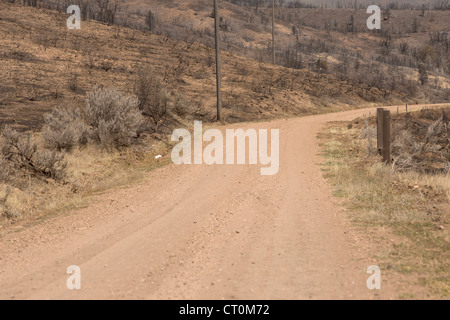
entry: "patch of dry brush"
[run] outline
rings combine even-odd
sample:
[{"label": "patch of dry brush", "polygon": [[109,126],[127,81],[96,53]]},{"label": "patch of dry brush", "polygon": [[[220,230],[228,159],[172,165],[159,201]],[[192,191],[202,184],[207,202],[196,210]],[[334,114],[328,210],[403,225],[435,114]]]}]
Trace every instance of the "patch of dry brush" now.
[{"label": "patch of dry brush", "polygon": [[398,125],[394,127],[394,137],[392,147],[393,163],[393,167],[400,171],[407,171],[411,170],[420,172],[435,173],[441,173],[448,174],[450,167],[450,132],[448,119],[445,114],[436,121],[422,130],[423,134],[414,134],[414,129],[410,124],[411,120],[406,120],[406,126]]}]

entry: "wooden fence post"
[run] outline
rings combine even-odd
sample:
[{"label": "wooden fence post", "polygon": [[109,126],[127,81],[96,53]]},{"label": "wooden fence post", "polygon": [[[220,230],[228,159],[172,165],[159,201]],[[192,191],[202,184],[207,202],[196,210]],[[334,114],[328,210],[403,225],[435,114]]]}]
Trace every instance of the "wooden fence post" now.
[{"label": "wooden fence post", "polygon": [[377,108],[377,147],[379,154],[382,154],[383,146],[383,108]]},{"label": "wooden fence post", "polygon": [[389,165],[390,165],[391,161],[391,115],[389,110],[384,110],[383,113],[383,162]]}]

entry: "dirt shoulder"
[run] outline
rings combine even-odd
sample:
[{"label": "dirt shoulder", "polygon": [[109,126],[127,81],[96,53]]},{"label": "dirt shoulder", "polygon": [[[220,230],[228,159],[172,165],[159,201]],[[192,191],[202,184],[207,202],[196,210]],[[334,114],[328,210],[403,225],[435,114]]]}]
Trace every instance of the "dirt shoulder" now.
[{"label": "dirt shoulder", "polygon": [[[448,271],[450,260],[449,252],[450,238],[450,188],[448,175],[441,171],[442,161],[441,156],[448,146],[444,136],[437,135],[435,141],[441,147],[434,157],[430,150],[417,155],[417,159],[410,160],[418,164],[406,171],[401,166],[395,170],[382,164],[379,156],[373,153],[372,143],[376,144],[376,137],[367,137],[368,127],[374,126],[374,118],[366,117],[348,122],[333,122],[322,131],[323,147],[325,159],[324,169],[327,177],[334,187],[334,194],[342,199],[354,224],[364,231],[371,243],[373,255],[377,256],[378,264],[382,268],[384,283],[389,286],[396,287],[396,297],[403,299],[448,299],[450,286]],[[393,108],[393,125],[396,139],[401,136],[402,129],[411,132],[411,143],[431,145],[432,140],[425,138],[430,135],[428,128],[441,119],[445,109],[426,109],[407,115],[402,113],[397,116]],[[393,158],[400,157],[394,153]]]}]

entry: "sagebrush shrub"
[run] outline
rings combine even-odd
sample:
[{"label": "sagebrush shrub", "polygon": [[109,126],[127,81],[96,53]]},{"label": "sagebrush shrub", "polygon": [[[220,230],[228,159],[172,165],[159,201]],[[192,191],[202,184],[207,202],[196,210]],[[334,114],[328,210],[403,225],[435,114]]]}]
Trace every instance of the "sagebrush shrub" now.
[{"label": "sagebrush shrub", "polygon": [[173,112],[177,115],[181,117],[183,117],[189,114],[194,114],[196,111],[196,107],[194,103],[189,99],[185,96],[179,93],[175,93],[174,95],[173,102]]},{"label": "sagebrush shrub", "polygon": [[16,169],[23,169],[36,176],[43,176],[48,178],[52,178],[56,180],[63,180],[66,175],[66,171],[67,163],[64,159],[65,157],[64,153],[46,150],[40,150],[35,142],[31,138],[31,136],[24,136],[7,126],[2,133],[2,141],[1,156],[7,161]]},{"label": "sagebrush shrub", "polygon": [[365,125],[362,131],[361,139],[367,139],[367,146],[368,154],[371,155],[375,153],[376,151],[373,140],[377,137],[377,133],[376,128],[370,126],[368,121],[365,121]]},{"label": "sagebrush shrub", "polygon": [[151,69],[143,69],[138,72],[135,84],[135,93],[138,99],[138,105],[140,110],[151,118],[157,127],[158,127],[164,115],[166,115],[169,101],[169,96],[166,88],[161,78]]},{"label": "sagebrush shrub", "polygon": [[368,138],[372,138],[372,139],[377,137],[377,129],[374,127],[370,126],[368,121],[365,121],[365,123],[364,127],[362,131],[361,138],[364,139]]},{"label": "sagebrush shrub", "polygon": [[5,193],[0,199],[0,216],[2,216],[8,219],[9,220],[13,220],[21,218],[21,214],[11,209],[7,203],[7,201],[12,191],[11,187],[7,186]]},{"label": "sagebrush shrub", "polygon": [[65,157],[64,153],[54,151],[44,150],[37,150],[33,158],[33,166],[36,171],[44,176],[52,178],[58,181],[62,181],[66,176],[67,161],[64,161]]},{"label": "sagebrush shrub", "polygon": [[84,122],[80,110],[68,107],[54,109],[51,113],[46,114],[44,117],[46,124],[43,131],[43,138],[47,145],[50,149],[59,151],[64,150],[70,151],[72,149],[77,146],[86,144],[88,142],[89,132],[88,126]]},{"label": "sagebrush shrub", "polygon": [[438,141],[438,137],[443,134],[446,134],[447,130],[447,125],[444,120],[444,116],[442,117],[436,121],[428,128],[426,136],[426,144],[433,143],[437,143]]},{"label": "sagebrush shrub", "polygon": [[391,147],[394,158],[394,165],[398,170],[403,171],[407,170],[414,169],[415,165],[415,159],[420,152],[420,146],[415,140],[411,133],[407,130],[401,130],[395,138],[393,142]]},{"label": "sagebrush shrub", "polygon": [[6,184],[10,181],[12,172],[12,169],[10,164],[0,153],[0,184]]},{"label": "sagebrush shrub", "polygon": [[91,129],[91,138],[99,143],[108,150],[112,148],[128,147],[132,144],[143,121],[142,114],[138,107],[138,103],[136,99],[123,95],[114,89],[102,89],[96,86],[93,91],[88,94],[85,115],[86,123]]},{"label": "sagebrush shrub", "polygon": [[[443,117],[440,118],[429,126],[423,142],[416,139],[409,130],[402,130],[396,135],[392,145],[392,153],[395,159],[394,166],[399,170],[416,170],[420,169],[423,156],[430,153],[435,155],[438,158],[446,158],[441,142],[445,140],[445,136],[448,129]],[[443,172],[446,172],[447,168],[444,168]]]},{"label": "sagebrush shrub", "polygon": [[30,167],[32,163],[32,156],[36,153],[37,149],[37,145],[31,142],[31,139],[25,139],[16,131],[8,126],[6,126],[2,134],[2,147],[1,151],[2,155],[6,160],[10,161],[16,165],[20,167]]}]

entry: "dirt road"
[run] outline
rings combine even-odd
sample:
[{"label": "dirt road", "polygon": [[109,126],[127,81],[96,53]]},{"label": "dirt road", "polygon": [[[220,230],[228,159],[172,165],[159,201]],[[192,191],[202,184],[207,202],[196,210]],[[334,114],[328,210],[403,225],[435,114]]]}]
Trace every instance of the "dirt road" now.
[{"label": "dirt road", "polygon": [[[366,241],[347,221],[346,214],[332,194],[320,171],[320,152],[316,136],[321,127],[328,121],[352,119],[368,113],[367,109],[355,111],[274,122],[242,125],[237,127],[280,129],[280,170],[277,176],[260,176],[260,166],[180,166],[170,165],[150,173],[145,183],[126,189],[117,190],[97,197],[89,207],[63,216],[54,217],[38,224],[4,236],[0,241],[0,298],[5,299],[85,299],[107,298],[132,299],[306,299],[371,298],[383,296],[366,288],[366,268],[375,263],[367,249]],[[67,268],[70,264],[81,267],[82,290],[69,291],[66,286]]]}]

